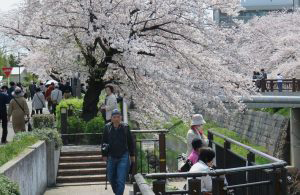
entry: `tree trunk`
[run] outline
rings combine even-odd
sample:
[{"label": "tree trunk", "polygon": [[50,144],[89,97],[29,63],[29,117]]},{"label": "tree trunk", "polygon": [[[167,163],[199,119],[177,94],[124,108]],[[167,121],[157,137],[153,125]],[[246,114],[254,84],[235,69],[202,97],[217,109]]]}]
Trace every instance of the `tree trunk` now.
[{"label": "tree trunk", "polygon": [[97,116],[98,111],[98,107],[99,97],[101,93],[101,92],[105,87],[105,85],[102,80],[97,80],[94,78],[90,78],[88,81],[88,88],[84,98],[83,106],[83,110],[82,117],[85,121],[88,121],[92,119]]}]

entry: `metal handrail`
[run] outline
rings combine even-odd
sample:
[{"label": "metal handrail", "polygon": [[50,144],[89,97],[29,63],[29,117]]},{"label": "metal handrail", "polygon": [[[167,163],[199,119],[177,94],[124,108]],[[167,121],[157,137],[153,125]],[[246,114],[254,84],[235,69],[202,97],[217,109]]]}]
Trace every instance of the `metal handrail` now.
[{"label": "metal handrail", "polygon": [[163,129],[159,130],[131,130],[132,133],[167,133],[170,131]]},{"label": "metal handrail", "polygon": [[146,182],[141,174],[137,174],[135,176],[134,175],[135,181],[142,195],[154,195],[154,193],[147,183]]},{"label": "metal handrail", "polygon": [[185,178],[189,177],[193,178],[205,176],[209,175],[210,176],[219,176],[228,174],[233,173],[249,171],[257,170],[262,169],[272,169],[281,168],[287,165],[287,163],[283,161],[282,162],[278,162],[262,165],[258,165],[243,167],[234,168],[224,169],[219,169],[210,171],[196,172],[191,173],[189,172],[169,173],[156,173],[148,174],[147,173],[146,178],[153,179],[159,179],[174,178],[181,177]]},{"label": "metal handrail", "polygon": [[267,159],[273,162],[283,162],[287,163],[285,161],[281,160],[267,154],[257,150],[251,147],[241,143],[237,141],[223,135],[213,131],[209,130],[208,132],[219,137],[220,137],[226,141],[232,143],[241,147],[248,151],[258,155]]}]

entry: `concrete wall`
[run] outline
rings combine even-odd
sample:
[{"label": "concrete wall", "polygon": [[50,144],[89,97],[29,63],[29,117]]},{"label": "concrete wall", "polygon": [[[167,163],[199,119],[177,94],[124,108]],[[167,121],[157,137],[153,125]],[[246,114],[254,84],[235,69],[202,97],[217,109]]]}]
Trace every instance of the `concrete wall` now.
[{"label": "concrete wall", "polygon": [[287,132],[289,123],[289,119],[277,114],[272,115],[266,112],[248,111],[244,113],[237,113],[230,116],[221,113],[209,114],[205,114],[206,118],[215,122],[222,127],[227,128],[236,132],[244,138],[248,139],[254,144],[266,147],[269,153],[270,154],[279,158],[283,158],[284,149],[286,142],[288,134]]},{"label": "concrete wall", "polygon": [[42,195],[45,191],[48,185],[48,175],[50,179],[49,183],[53,185],[53,180],[56,174],[48,174],[51,172],[57,172],[57,163],[59,155],[59,151],[55,151],[53,146],[52,149],[44,141],[40,141],[27,149],[21,154],[14,159],[8,162],[1,167],[0,168],[0,174],[3,174],[15,182],[18,183],[21,195]]}]

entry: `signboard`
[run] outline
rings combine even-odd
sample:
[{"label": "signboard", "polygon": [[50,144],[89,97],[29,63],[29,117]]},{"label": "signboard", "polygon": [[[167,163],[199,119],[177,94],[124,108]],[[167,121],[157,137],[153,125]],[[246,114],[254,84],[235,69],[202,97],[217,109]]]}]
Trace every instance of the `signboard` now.
[{"label": "signboard", "polygon": [[146,151],[153,151],[155,147],[154,146],[154,141],[142,141],[142,149]]},{"label": "signboard", "polygon": [[5,74],[7,78],[9,77],[13,68],[11,67],[3,67],[2,70]]}]

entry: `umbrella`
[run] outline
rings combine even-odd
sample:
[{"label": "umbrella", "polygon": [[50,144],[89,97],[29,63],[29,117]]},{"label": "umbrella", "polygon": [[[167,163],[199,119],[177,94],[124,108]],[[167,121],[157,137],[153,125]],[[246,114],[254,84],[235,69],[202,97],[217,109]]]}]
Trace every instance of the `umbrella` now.
[{"label": "umbrella", "polygon": [[45,85],[51,85],[51,83],[57,84],[59,83],[55,80],[50,80],[46,82]]}]

